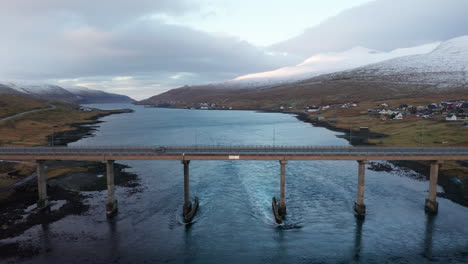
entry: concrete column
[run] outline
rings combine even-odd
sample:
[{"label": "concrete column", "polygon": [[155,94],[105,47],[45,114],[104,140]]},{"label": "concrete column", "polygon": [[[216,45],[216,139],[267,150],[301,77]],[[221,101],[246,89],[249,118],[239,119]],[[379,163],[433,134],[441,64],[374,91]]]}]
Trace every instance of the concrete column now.
[{"label": "concrete column", "polygon": [[118,206],[117,201],[115,198],[115,194],[114,173],[114,162],[113,160],[109,160],[107,161],[106,162],[106,172],[107,180],[108,200],[106,206],[106,211],[107,215],[111,215],[117,212]]},{"label": "concrete column", "polygon": [[190,160],[183,160],[182,163],[184,166],[184,205],[183,209],[184,215],[188,214],[190,212],[191,208],[190,194],[189,177],[189,166]]},{"label": "concrete column", "polygon": [[47,189],[47,180],[45,170],[45,166],[44,161],[37,161],[37,170],[38,190],[38,196],[39,198],[37,204],[38,209],[43,209],[47,207],[49,203],[48,204]]},{"label": "concrete column", "polygon": [[354,207],[355,212],[356,216],[360,217],[364,217],[366,212],[366,207],[364,203],[364,196],[365,176],[365,166],[368,162],[364,160],[360,160],[359,162],[358,160],[358,185],[357,200]]},{"label": "concrete column", "polygon": [[286,164],[289,162],[286,160],[280,160],[281,171],[280,182],[280,203],[278,211],[281,216],[285,216],[286,214],[285,192],[285,170]]},{"label": "concrete column", "polygon": [[436,201],[437,189],[438,176],[440,161],[431,161],[430,170],[430,176],[429,191],[428,198],[425,203],[425,208],[426,212],[433,214],[436,214],[438,211],[438,202]]}]

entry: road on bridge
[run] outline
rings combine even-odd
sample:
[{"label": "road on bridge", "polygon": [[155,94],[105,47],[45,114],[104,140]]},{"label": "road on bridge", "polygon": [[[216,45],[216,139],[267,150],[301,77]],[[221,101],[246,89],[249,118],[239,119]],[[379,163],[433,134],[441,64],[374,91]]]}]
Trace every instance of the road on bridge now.
[{"label": "road on bridge", "polygon": [[211,146],[148,146],[116,147],[110,146],[108,147],[6,147],[0,148],[0,159],[9,160],[126,160],[468,160],[468,147],[348,147],[326,146]]}]

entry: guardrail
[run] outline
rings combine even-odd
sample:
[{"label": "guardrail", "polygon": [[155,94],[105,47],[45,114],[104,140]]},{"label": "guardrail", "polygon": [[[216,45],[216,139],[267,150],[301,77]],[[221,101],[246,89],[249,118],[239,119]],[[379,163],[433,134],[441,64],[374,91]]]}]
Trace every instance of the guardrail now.
[{"label": "guardrail", "polygon": [[400,154],[404,155],[419,154],[437,154],[441,155],[460,154],[468,154],[468,147],[371,147],[367,146],[363,147],[331,146],[211,146],[198,146],[93,146],[89,147],[85,146],[73,147],[0,147],[0,154],[95,154],[99,153],[104,154],[158,154],[169,153],[173,154],[186,153],[221,154],[222,153],[253,153],[266,154],[273,153],[277,154],[314,153],[367,154]]}]

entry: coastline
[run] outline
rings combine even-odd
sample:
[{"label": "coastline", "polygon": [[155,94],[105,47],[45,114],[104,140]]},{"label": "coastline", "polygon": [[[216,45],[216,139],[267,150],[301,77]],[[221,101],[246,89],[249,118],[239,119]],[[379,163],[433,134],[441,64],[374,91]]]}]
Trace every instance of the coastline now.
[{"label": "coastline", "polygon": [[92,136],[93,131],[97,131],[98,125],[96,125],[105,122],[101,120],[98,120],[102,118],[110,115],[130,113],[130,111],[124,110],[113,110],[106,113],[100,113],[93,116],[87,119],[85,123],[75,123],[69,124],[72,129],[53,133],[53,134],[47,136],[47,142],[51,142],[53,138],[53,146],[65,146],[70,143],[72,143],[84,138]]},{"label": "coastline", "polygon": [[[350,132],[350,130],[336,127],[327,122],[309,119],[307,114],[303,113],[296,113],[290,112],[296,114],[296,118],[301,121],[311,124],[318,127],[322,127],[332,131],[344,133],[344,135],[340,137],[345,139],[353,146],[365,145],[369,146],[375,144],[367,142],[368,139],[375,139],[388,137],[388,135],[367,131],[369,132],[354,131]],[[439,171],[438,183],[437,184],[443,188],[444,192],[442,193],[437,193],[437,197],[443,197],[463,206],[468,207],[468,194],[463,192],[463,186],[458,185],[453,176],[450,176]],[[422,175],[425,180],[429,180],[430,165],[428,162],[418,161],[389,161],[387,162],[399,168],[412,170]]]},{"label": "coastline", "polygon": [[[105,175],[106,171],[105,165],[100,162],[90,162],[58,161],[46,163],[50,169],[57,169],[60,174],[50,179],[48,183],[48,192],[49,200],[51,204],[47,212],[35,211],[37,198],[37,186],[34,180],[26,185],[15,190],[13,194],[6,198],[0,200],[0,231],[0,240],[18,236],[28,229],[38,224],[48,224],[59,220],[69,215],[80,215],[86,213],[89,207],[84,200],[94,195],[86,192],[106,190],[105,177],[95,177],[98,175]],[[54,145],[61,146],[65,146],[70,143],[75,142],[83,138],[93,136],[93,131],[97,130],[99,124],[105,122],[99,119],[110,115],[127,113],[130,111],[118,110],[114,110],[106,113],[100,113],[88,118],[90,122],[69,124],[72,129],[66,131],[58,132],[48,136],[48,143],[53,136],[54,140]],[[139,191],[138,175],[124,171],[128,168],[128,166],[116,163],[115,168],[116,186],[129,187],[128,193],[131,195]],[[0,257],[8,256],[9,252],[4,252],[3,248],[15,247],[13,244],[0,245]],[[80,181],[76,181],[71,184],[65,184],[71,177],[80,177]],[[60,169],[64,167],[69,167],[69,171],[60,173]],[[82,172],[74,172],[73,168],[80,168]],[[34,252],[27,251],[26,255],[34,255]]]}]

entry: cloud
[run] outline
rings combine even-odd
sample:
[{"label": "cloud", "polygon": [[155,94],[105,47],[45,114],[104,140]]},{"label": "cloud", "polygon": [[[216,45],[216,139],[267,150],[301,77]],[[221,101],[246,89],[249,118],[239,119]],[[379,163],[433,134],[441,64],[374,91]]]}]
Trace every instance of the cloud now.
[{"label": "cloud", "polygon": [[263,72],[298,63],[304,59],[320,52],[345,50],[358,45],[380,50],[387,50],[443,40],[468,33],[468,19],[464,12],[468,9],[468,0],[380,0],[346,11],[307,31],[301,35],[273,46],[268,50],[253,45],[226,32],[212,33],[194,29],[186,25],[168,24],[166,17],[175,22],[180,17],[203,13],[205,0],[99,0],[86,0],[74,1],[52,0],[31,1],[27,0],[0,1],[0,80],[33,80],[58,82],[69,85],[83,84],[108,91],[121,91],[132,96],[150,95],[179,86],[223,81],[254,72]]},{"label": "cloud", "polygon": [[307,56],[320,52],[341,51],[357,46],[363,46],[368,48],[387,51],[398,48],[415,46],[436,41],[443,41],[455,37],[468,34],[468,17],[465,12],[468,8],[468,0],[378,0],[367,4],[347,10],[315,27],[310,28],[300,35],[296,37],[274,45],[270,47],[274,51],[285,52]]},{"label": "cloud", "polygon": [[[224,34],[207,33],[184,26],[167,24],[157,18],[157,14],[174,16],[173,17],[197,10],[196,1],[181,0],[97,1],[70,1],[54,0],[32,1],[0,1],[0,30],[2,37],[0,44],[0,79],[45,80],[83,79],[91,78],[116,82],[120,76],[138,76],[134,78],[157,80],[164,87],[171,85],[178,86],[183,82],[190,84],[204,83],[212,80],[219,81],[254,71],[270,70],[283,65],[288,60],[281,56],[274,56],[266,53],[261,49],[237,38]],[[107,82],[103,87],[109,88]]]}]

